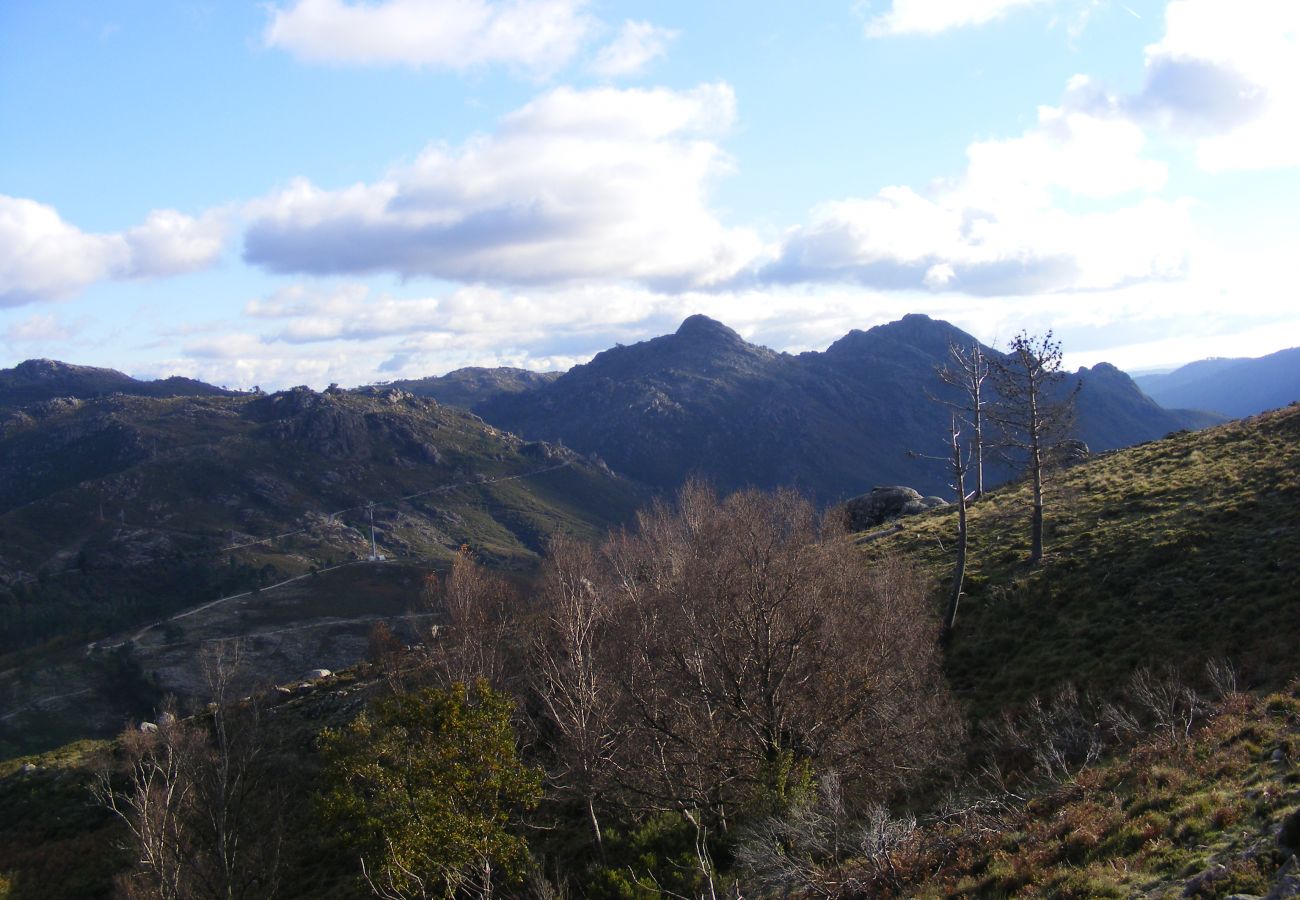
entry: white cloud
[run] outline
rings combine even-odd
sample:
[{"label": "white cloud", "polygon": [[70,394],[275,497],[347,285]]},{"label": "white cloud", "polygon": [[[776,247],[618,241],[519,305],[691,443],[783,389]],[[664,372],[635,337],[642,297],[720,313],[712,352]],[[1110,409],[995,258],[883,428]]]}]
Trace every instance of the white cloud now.
[{"label": "white cloud", "polygon": [[894,0],[888,12],[870,17],[865,25],[868,36],[881,36],[903,34],[918,34],[931,35],[955,28],[981,25],[1000,18],[1019,8],[1048,3],[1053,0]]},{"label": "white cloud", "polygon": [[689,91],[556,88],[502,119],[496,133],[475,138],[458,148],[431,146],[410,165],[393,171],[378,181],[330,191],[300,179],[279,193],[249,204],[244,259],[273,271],[319,275],[380,272],[495,284],[548,284],[592,279],[638,281],[667,289],[717,283],[733,276],[762,249],[752,231],[724,227],[707,205],[710,182],[731,170],[728,158],[713,138],[730,127],[736,112],[731,87],[713,83]]},{"label": "white cloud", "polygon": [[36,314],[14,322],[7,326],[4,332],[4,340],[13,344],[40,344],[62,342],[72,339],[81,329],[79,324],[70,323],[48,314]]},{"label": "white cloud", "polygon": [[1269,0],[1171,0],[1166,9],[1164,37],[1146,49],[1146,80],[1142,93],[1123,102],[1129,112],[1157,120],[1174,131],[1197,136],[1197,161],[1207,170],[1279,168],[1300,165],[1300,43],[1300,3]]},{"label": "white cloud", "polygon": [[584,12],[585,0],[388,0],[381,2],[353,3],[342,0],[298,0],[287,7],[274,6],[262,38],[268,46],[282,48],[304,61],[361,65],[427,67],[460,70],[489,64],[509,64],[545,74],[565,65],[576,53],[593,29],[595,21]]},{"label": "white cloud", "polygon": [[1166,165],[1145,156],[1145,137],[1136,125],[1121,118],[1093,115],[1064,107],[1041,107],[1038,124],[1017,138],[976,142],[968,148],[968,168],[961,178],[938,184],[924,194],[905,186],[886,187],[870,198],[854,198],[822,204],[814,209],[809,223],[788,231],[777,259],[759,273],[760,280],[777,282],[842,281],[885,289],[943,291],[985,295],[1104,289],[1142,280],[1176,278],[1184,274],[1191,237],[1190,205],[1153,196],[1166,183]]},{"label": "white cloud", "polygon": [[592,71],[599,76],[606,78],[616,78],[639,73],[655,60],[665,55],[668,47],[679,35],[677,31],[656,26],[649,22],[628,20],[623,25],[617,37],[599,51],[591,66]]},{"label": "white cloud", "polygon": [[180,274],[209,266],[221,252],[225,234],[224,216],[217,210],[197,219],[171,210],[152,211],[142,224],[123,232],[100,234],[86,233],[63,220],[55,208],[32,200],[0,195],[0,306],[15,306],[72,295],[90,284],[103,280],[144,278]]}]

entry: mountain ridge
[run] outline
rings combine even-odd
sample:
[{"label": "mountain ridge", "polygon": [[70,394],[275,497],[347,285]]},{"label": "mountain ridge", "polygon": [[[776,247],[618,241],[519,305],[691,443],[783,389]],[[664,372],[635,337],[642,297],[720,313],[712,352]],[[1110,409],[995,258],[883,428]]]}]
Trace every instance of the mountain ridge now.
[{"label": "mountain ridge", "polygon": [[0,369],[0,408],[15,408],[33,403],[68,397],[85,400],[117,393],[135,396],[158,397],[194,396],[235,396],[239,393],[183,376],[174,376],[150,381],[140,380],[114,369],[80,365],[41,358],[26,360],[9,369]]},{"label": "mountain ridge", "polygon": [[[945,465],[908,456],[910,450],[925,454],[942,442],[947,414],[931,397],[947,395],[934,370],[946,361],[948,343],[973,344],[976,339],[950,324],[918,313],[893,322],[847,333],[822,352],[780,353],[744,341],[734,330],[705,316],[689,316],[674,333],[607,350],[548,383],[530,391],[488,398],[472,408],[490,422],[526,437],[558,442],[598,455],[618,471],[659,488],[671,488],[696,475],[710,479],[721,488],[797,486],[828,502],[861,493],[878,484],[906,483],[932,495],[946,491]],[[1108,450],[1219,421],[1216,417],[1158,407],[1120,370],[1105,364],[1073,374],[1082,384],[1079,436],[1095,450]],[[1006,468],[992,471],[995,479],[1011,475]]]},{"label": "mountain ridge", "polygon": [[1137,376],[1134,381],[1147,393],[1162,404],[1208,410],[1234,418],[1283,407],[1300,398],[1300,348],[1289,348],[1259,358],[1213,358],[1192,362],[1168,373]]}]

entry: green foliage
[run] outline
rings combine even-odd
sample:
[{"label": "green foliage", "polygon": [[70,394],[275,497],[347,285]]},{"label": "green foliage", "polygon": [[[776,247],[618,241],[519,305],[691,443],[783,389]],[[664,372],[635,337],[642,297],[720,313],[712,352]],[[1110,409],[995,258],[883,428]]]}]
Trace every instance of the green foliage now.
[{"label": "green foliage", "polygon": [[608,829],[605,834],[606,863],[592,869],[588,878],[581,888],[581,895],[596,900],[652,900],[665,896],[695,897],[704,895],[708,879],[701,866],[695,843],[697,834],[694,826],[680,813],[664,812],[622,829]]},{"label": "green foliage", "polygon": [[536,804],[541,796],[540,773],[519,761],[511,718],[513,703],[480,681],[469,700],[460,684],[449,691],[426,689],[381,700],[344,729],[326,731],[320,736],[324,789],[319,802],[326,821],[337,828],[348,850],[361,858],[365,878],[392,896],[454,896],[458,891],[498,879],[513,881],[523,876],[528,860],[527,843],[509,827],[515,814]]},{"label": "green foliage", "polygon": [[120,845],[124,833],[113,816],[90,800],[95,769],[104,766],[108,749],[106,743],[84,741],[61,748],[56,752],[0,762],[0,898],[16,900],[63,900],[67,898],[109,898],[113,874],[130,860]]}]

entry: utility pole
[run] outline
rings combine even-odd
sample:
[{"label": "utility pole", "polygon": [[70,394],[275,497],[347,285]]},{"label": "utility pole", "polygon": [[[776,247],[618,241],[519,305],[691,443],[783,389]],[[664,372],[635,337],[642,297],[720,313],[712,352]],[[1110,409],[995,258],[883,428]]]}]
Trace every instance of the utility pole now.
[{"label": "utility pole", "polygon": [[368,502],[367,509],[370,527],[372,547],[371,561],[379,560],[377,552],[377,547],[375,535],[374,520],[374,502]]}]

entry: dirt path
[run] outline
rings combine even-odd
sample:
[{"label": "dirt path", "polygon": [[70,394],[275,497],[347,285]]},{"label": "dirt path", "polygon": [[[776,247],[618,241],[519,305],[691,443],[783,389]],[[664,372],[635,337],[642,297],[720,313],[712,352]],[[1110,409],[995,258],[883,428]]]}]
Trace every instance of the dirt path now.
[{"label": "dirt path", "polygon": [[40,707],[45,704],[60,700],[83,695],[90,693],[95,689],[92,688],[86,688],[78,691],[42,698],[34,701],[24,706],[0,716],[0,721],[4,721],[15,717],[29,710]]},{"label": "dirt path", "polygon": [[360,564],[370,564],[378,562],[388,562],[388,560],[368,560],[349,561],[289,578],[277,583],[261,588],[256,592],[251,590],[227,596],[193,607],[161,620],[148,624],[132,635],[114,644],[94,642],[86,646],[87,655],[96,650],[111,650],[119,648],[128,643],[138,643],[149,632],[170,622],[177,621],[202,612],[227,602],[252,596],[255,593],[266,593],[313,576]]}]

